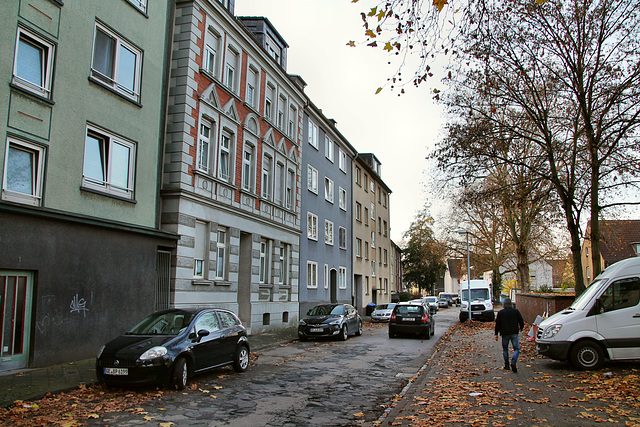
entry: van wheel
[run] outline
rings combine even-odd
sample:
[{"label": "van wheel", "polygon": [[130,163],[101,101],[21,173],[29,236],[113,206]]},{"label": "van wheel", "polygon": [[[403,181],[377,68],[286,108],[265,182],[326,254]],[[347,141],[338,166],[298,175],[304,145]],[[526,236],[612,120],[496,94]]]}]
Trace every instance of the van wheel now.
[{"label": "van wheel", "polygon": [[584,341],[576,344],[572,349],[570,355],[570,361],[574,367],[580,370],[595,370],[600,368],[604,362],[604,353],[601,347],[597,343],[590,341]]},{"label": "van wheel", "polygon": [[188,382],[188,365],[186,359],[183,357],[181,357],[175,362],[174,366],[171,379],[171,385],[175,387],[176,389],[181,390],[185,389]]},{"label": "van wheel", "polygon": [[468,316],[465,314],[464,313],[460,313],[459,318],[460,322],[464,322],[466,321]]},{"label": "van wheel", "polygon": [[489,320],[493,322],[494,320],[495,322],[495,312],[492,312],[490,315],[490,316]]}]

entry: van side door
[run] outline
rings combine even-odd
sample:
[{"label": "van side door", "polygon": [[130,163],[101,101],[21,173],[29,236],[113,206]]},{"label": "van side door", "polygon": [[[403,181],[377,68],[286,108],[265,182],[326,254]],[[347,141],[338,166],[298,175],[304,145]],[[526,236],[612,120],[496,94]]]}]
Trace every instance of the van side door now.
[{"label": "van side door", "polygon": [[599,298],[597,304],[597,312],[595,316],[597,331],[605,340],[605,345],[608,349],[611,360],[640,358],[640,278],[633,277],[620,279],[612,282]]}]

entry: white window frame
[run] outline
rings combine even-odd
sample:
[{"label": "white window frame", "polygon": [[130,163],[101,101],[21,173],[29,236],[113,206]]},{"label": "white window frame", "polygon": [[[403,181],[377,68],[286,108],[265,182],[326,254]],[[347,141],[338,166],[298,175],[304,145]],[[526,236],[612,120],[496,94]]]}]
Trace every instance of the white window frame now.
[{"label": "white window frame", "polygon": [[276,88],[272,83],[268,82],[265,93],[265,104],[264,117],[269,121],[273,123],[274,118],[273,116],[275,107],[274,103],[274,99],[276,94]]},{"label": "white window frame", "polygon": [[288,283],[288,268],[289,262],[288,264],[289,245],[282,243],[279,249],[279,264],[280,268],[279,277],[279,283],[282,284]]},{"label": "white window frame", "polygon": [[[213,161],[211,154],[212,152],[212,145],[211,143],[212,135],[215,135],[215,123],[211,121],[201,118],[200,123],[198,137],[198,147],[196,169],[204,172],[210,174],[212,169],[211,165]],[[208,132],[204,132],[204,128],[208,130]]]},{"label": "white window frame", "polygon": [[371,248],[375,248],[376,247],[375,240],[375,235],[376,237],[375,231],[371,231]]},{"label": "white window frame", "polygon": [[296,190],[295,188],[296,182],[296,174],[294,170],[288,169],[287,171],[285,193],[285,205],[287,209],[293,209],[294,198]]},{"label": "white window frame", "polygon": [[226,280],[227,262],[227,253],[228,255],[227,246],[227,229],[222,227],[217,229],[216,254],[216,271],[215,275],[217,280]]},{"label": "white window frame", "polygon": [[361,222],[362,212],[362,205],[358,202],[356,202],[355,209],[355,220]]},{"label": "white window frame", "polygon": [[126,0],[132,5],[143,13],[147,14],[147,4],[148,0]]},{"label": "white window frame", "polygon": [[307,186],[308,190],[316,194],[318,194],[318,170],[312,166],[308,164],[307,171]]},{"label": "white window frame", "polygon": [[[100,128],[87,124],[85,135],[82,187],[108,194],[129,199],[133,199],[134,193],[134,187],[136,151],[136,144],[132,142]],[[126,183],[117,185],[113,183],[114,179],[113,174],[113,165],[121,164],[121,159],[114,159],[114,145],[128,149],[128,163]],[[96,153],[90,153],[88,143],[88,138],[90,134],[93,139],[99,139],[102,145],[99,150],[102,177],[92,176],[88,176],[88,170],[91,166],[96,167],[94,159],[89,156]]]},{"label": "white window frame", "polygon": [[346,173],[346,153],[341,149],[339,149],[339,168],[342,172]]},{"label": "white window frame", "polygon": [[193,258],[193,279],[203,279],[207,277],[207,249],[209,245],[209,234],[208,223],[201,221],[196,221],[194,230],[195,230]]},{"label": "white window frame", "polygon": [[358,186],[360,186],[362,185],[361,180],[361,169],[358,167],[356,167],[355,170],[355,181]]},{"label": "white window frame", "polygon": [[254,174],[255,162],[255,147],[250,142],[246,141],[243,148],[242,169],[242,189],[246,191],[253,192],[254,190],[255,172]]},{"label": "white window frame", "polygon": [[[99,22],[96,22],[94,28],[94,36],[92,48],[92,57],[91,76],[94,80],[118,93],[123,96],[136,102],[140,102],[140,87],[141,85],[143,53],[141,49],[129,42],[123,37]],[[111,76],[97,69],[96,60],[96,44],[98,33],[99,32],[111,39],[115,43],[111,58],[112,64]],[[133,87],[126,87],[121,80],[121,71],[119,67],[122,61],[121,48],[135,55],[135,65],[133,70],[126,70],[133,73]]]},{"label": "white window frame", "polygon": [[[18,25],[14,56],[12,83],[19,87],[43,97],[50,99],[53,76],[53,68],[55,53],[55,45],[51,42],[31,31]],[[27,44],[38,50],[40,66],[39,75],[40,82],[34,82],[28,79],[21,71],[23,62],[18,60],[23,58],[22,54],[25,47],[22,43]]]},{"label": "white window frame", "polygon": [[[12,137],[8,137],[6,143],[3,175],[2,186],[2,200],[34,206],[41,206],[43,189],[45,158],[46,151],[45,147],[18,139]],[[9,156],[12,149],[24,152],[30,155],[30,171],[16,170],[12,168],[9,160]],[[25,177],[25,172],[29,175],[31,190],[27,193],[14,188],[9,188],[12,172],[16,171],[21,177]]]},{"label": "white window frame", "polygon": [[342,249],[347,249],[347,230],[345,227],[339,226],[339,248]]},{"label": "white window frame", "polygon": [[265,154],[263,157],[261,171],[262,169],[261,178],[262,176],[261,185],[261,194],[264,199],[271,200],[272,192],[272,174],[273,160],[271,156]]},{"label": "white window frame", "polygon": [[334,181],[327,177],[325,177],[325,200],[331,203],[334,203]]},{"label": "white window frame", "polygon": [[287,121],[287,116],[286,118],[287,111],[286,107],[288,103],[285,95],[281,94],[278,98],[277,113],[277,127],[284,132]]},{"label": "white window frame", "polygon": [[203,55],[203,69],[214,77],[219,78],[220,42],[222,38],[221,35],[210,26],[205,36],[205,43]]},{"label": "white window frame", "polygon": [[370,216],[372,220],[375,220],[376,212],[376,208],[375,203],[371,202],[370,209]]},{"label": "white window frame", "polygon": [[292,104],[291,104],[289,109],[288,130],[288,134],[290,138],[296,140],[296,139],[298,116],[297,111],[299,110]]},{"label": "white window frame", "polygon": [[317,150],[318,149],[319,129],[317,125],[311,120],[309,120],[308,123],[308,143]]},{"label": "white window frame", "polygon": [[347,287],[347,268],[343,266],[339,266],[338,279],[338,285],[339,289],[346,289]]},{"label": "white window frame", "polygon": [[339,187],[339,206],[341,210],[346,211],[347,209],[347,194],[345,189],[341,187]]},{"label": "white window frame", "polygon": [[259,260],[259,283],[269,283],[269,258],[270,242],[265,239],[261,239],[260,243]]},{"label": "white window frame", "polygon": [[248,105],[257,110],[257,106],[259,97],[259,89],[260,73],[258,69],[252,65],[249,65],[247,73],[246,91],[246,95],[245,99]]},{"label": "white window frame", "polygon": [[334,243],[334,225],[333,221],[327,220],[325,218],[324,238],[325,244],[329,245],[333,245]]},{"label": "white window frame", "polygon": [[307,263],[307,288],[312,289],[318,289],[318,264],[316,261],[312,261],[308,260]]},{"label": "white window frame", "polygon": [[307,235],[308,239],[318,241],[318,216],[311,212],[307,212]]},{"label": "white window frame", "polygon": [[329,265],[325,263],[324,266],[324,275],[323,279],[324,283],[324,289],[328,289],[329,287]]},{"label": "white window frame", "polygon": [[284,204],[284,197],[285,192],[284,185],[286,179],[285,172],[285,165],[281,162],[277,161],[274,176],[274,202],[282,207]]},{"label": "white window frame", "polygon": [[240,50],[231,45],[227,45],[227,51],[225,56],[224,79],[224,83],[228,89],[235,93],[237,92],[238,88],[238,82],[240,66]]},{"label": "white window frame", "polygon": [[[231,182],[232,178],[232,168],[234,164],[232,160],[234,143],[234,134],[225,129],[222,132],[220,136],[220,142],[218,145],[218,172],[217,174],[218,178],[226,182]],[[226,176],[223,171],[223,167],[227,167]],[[228,141],[228,146],[225,146],[225,141]]]},{"label": "white window frame", "polygon": [[357,258],[361,258],[362,256],[362,239],[358,238],[356,238],[356,256]]},{"label": "white window frame", "polygon": [[325,136],[325,157],[332,163],[334,163],[334,156],[335,148],[334,143],[326,134]]}]

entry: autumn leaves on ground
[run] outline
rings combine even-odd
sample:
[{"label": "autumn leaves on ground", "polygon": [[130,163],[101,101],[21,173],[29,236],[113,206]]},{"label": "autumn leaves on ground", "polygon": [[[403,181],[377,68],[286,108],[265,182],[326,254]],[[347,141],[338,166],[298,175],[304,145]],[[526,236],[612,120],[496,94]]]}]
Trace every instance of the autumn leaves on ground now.
[{"label": "autumn leaves on ground", "polygon": [[420,382],[420,389],[413,399],[390,425],[433,426],[455,425],[492,426],[525,425],[530,426],[554,426],[569,424],[584,426],[609,424],[640,426],[640,365],[636,363],[612,363],[595,372],[581,372],[573,370],[568,364],[552,361],[537,355],[534,342],[524,340],[527,329],[521,339],[521,351],[518,374],[502,369],[501,345],[493,340],[493,322],[467,322],[453,327],[439,344],[426,372],[427,378]]},{"label": "autumn leaves on ground", "polygon": [[[422,378],[415,378],[417,389],[395,419],[386,421],[391,425],[404,426],[442,426],[446,425],[495,426],[519,425],[540,426],[571,424],[583,426],[611,424],[640,427],[640,365],[636,363],[609,363],[604,369],[594,372],[580,372],[572,370],[569,365],[542,358],[536,354],[535,343],[521,339],[521,353],[518,374],[503,370],[499,344],[493,340],[493,322],[474,322],[455,325],[439,342],[437,351],[429,362]],[[110,413],[124,411],[139,415],[144,424],[168,427],[173,423],[160,423],[147,414],[144,403],[177,392],[166,388],[151,388],[135,390],[110,389],[98,384],[67,392],[48,396],[37,402],[16,402],[12,407],[0,410],[0,425],[23,426],[82,426],[95,417],[108,422]],[[195,383],[185,393],[196,392],[205,393],[216,399],[215,390],[203,390]]]}]

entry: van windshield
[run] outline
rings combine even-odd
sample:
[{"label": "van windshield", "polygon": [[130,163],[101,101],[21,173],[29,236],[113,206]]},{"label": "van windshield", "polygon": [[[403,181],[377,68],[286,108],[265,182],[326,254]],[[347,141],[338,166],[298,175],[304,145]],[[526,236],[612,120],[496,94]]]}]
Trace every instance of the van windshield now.
[{"label": "van windshield", "polygon": [[[471,299],[474,300],[488,300],[489,298],[489,290],[487,289],[471,289]],[[462,292],[462,300],[465,301],[469,299],[468,294],[469,290],[467,289],[463,289]]]},{"label": "van windshield", "polygon": [[594,296],[599,290],[602,283],[607,280],[606,278],[604,279],[600,279],[596,280],[577,298],[569,308],[575,310],[581,310],[585,309],[587,304],[591,301]]}]

